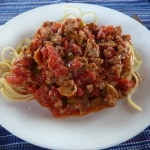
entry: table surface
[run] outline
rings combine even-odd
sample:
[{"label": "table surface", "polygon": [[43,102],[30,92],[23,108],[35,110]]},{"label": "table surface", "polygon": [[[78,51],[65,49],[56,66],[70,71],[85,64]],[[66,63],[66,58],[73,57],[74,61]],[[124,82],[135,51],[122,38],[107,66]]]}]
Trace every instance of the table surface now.
[{"label": "table surface", "polygon": [[[82,2],[91,4],[95,4],[111,8],[117,10],[126,14],[130,16],[137,15],[138,15],[145,26],[150,30],[150,1],[148,0],[96,0],[47,0],[1,0],[0,3],[0,25],[3,25],[12,18],[24,12],[35,8],[38,7],[51,4],[63,2]],[[15,136],[11,133],[6,130],[5,128],[0,125],[0,150],[46,150],[46,149],[33,145]],[[120,144],[113,147],[107,148],[107,150],[150,150],[150,126],[140,133],[140,134],[125,142]]]}]

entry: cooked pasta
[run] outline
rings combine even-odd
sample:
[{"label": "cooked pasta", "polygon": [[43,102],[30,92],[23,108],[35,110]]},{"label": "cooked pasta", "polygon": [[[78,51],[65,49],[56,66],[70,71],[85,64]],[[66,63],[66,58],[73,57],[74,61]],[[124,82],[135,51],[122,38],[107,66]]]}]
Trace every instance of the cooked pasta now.
[{"label": "cooked pasta", "polygon": [[[97,17],[95,13],[90,11],[88,12],[82,12],[81,9],[77,8],[79,7],[69,6],[64,6],[64,11],[65,9],[64,13],[63,20],[65,20],[69,18],[79,18],[83,20],[84,22],[88,20],[87,18],[89,18],[89,14],[90,15],[93,17],[89,19],[93,19],[89,21],[95,23],[97,23]],[[84,17],[87,17],[85,20]]]},{"label": "cooked pasta", "polygon": [[15,49],[11,47],[5,47],[1,52],[0,70],[0,89],[3,96],[8,99],[13,100],[29,100],[33,99],[33,95],[29,94],[27,94],[26,89],[25,91],[24,87],[14,87],[10,84],[9,84],[5,78],[6,76],[10,74],[10,71],[12,67],[15,60],[16,59],[21,57],[23,49],[25,48],[25,46],[29,45],[29,44],[31,40],[30,39],[26,39],[22,41],[21,41],[17,47],[16,49]]}]

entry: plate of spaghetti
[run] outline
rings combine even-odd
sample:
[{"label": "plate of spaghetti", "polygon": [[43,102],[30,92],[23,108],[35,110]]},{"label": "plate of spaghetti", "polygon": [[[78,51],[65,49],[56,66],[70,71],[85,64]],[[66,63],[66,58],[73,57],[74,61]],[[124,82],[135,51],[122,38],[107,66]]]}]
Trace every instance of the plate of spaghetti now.
[{"label": "plate of spaghetti", "polygon": [[7,22],[0,31],[0,115],[0,123],[10,132],[26,141],[39,146],[52,149],[100,149],[109,147],[125,141],[134,136],[146,128],[150,122],[149,118],[150,112],[149,90],[148,89],[150,85],[149,52],[150,47],[148,39],[150,39],[150,33],[145,27],[128,16],[114,10],[96,5],[72,3],[60,3],[41,7],[31,10],[20,15]]}]

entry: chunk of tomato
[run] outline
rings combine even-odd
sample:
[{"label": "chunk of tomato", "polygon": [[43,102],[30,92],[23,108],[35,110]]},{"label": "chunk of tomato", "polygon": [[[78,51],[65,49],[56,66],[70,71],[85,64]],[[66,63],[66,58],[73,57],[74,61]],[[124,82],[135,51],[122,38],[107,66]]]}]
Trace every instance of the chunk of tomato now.
[{"label": "chunk of tomato", "polygon": [[68,66],[73,72],[73,70],[76,71],[80,69],[83,65],[83,63],[77,59],[73,59],[73,60],[69,62]]},{"label": "chunk of tomato", "polygon": [[61,96],[59,92],[56,88],[52,88],[49,92],[49,94],[48,95],[51,100],[52,101],[56,101],[56,100],[61,98]]},{"label": "chunk of tomato", "polygon": [[47,48],[49,57],[48,62],[49,67],[51,68],[54,73],[55,76],[58,77],[69,73],[67,72],[69,71],[67,67],[63,65],[65,64],[64,63],[61,57],[57,52],[54,47],[49,44],[47,44],[46,47]]},{"label": "chunk of tomato", "polygon": [[84,95],[85,92],[83,91],[81,87],[77,87],[77,89],[76,96],[80,97]]},{"label": "chunk of tomato", "polygon": [[93,84],[96,80],[96,76],[95,72],[91,71],[85,71],[85,72],[81,74],[79,78],[82,83],[85,84]]},{"label": "chunk of tomato", "polygon": [[135,83],[132,81],[125,79],[120,79],[117,85],[117,86],[120,90],[127,91],[134,87]]},{"label": "chunk of tomato", "polygon": [[19,85],[17,86],[22,85],[24,84],[22,83],[26,80],[26,76],[22,74],[23,75],[10,75],[6,76],[6,80],[13,85]]}]

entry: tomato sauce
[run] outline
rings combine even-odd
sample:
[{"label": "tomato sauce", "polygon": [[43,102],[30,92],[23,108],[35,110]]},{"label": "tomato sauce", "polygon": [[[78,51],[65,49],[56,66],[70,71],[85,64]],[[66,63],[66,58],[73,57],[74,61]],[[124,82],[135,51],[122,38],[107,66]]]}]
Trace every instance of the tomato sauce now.
[{"label": "tomato sauce", "polygon": [[125,42],[130,42],[130,36],[122,34],[121,27],[105,26],[99,26],[93,23],[87,24],[80,19],[76,19],[67,19],[63,22],[44,22],[42,26],[40,27],[32,38],[31,43],[23,50],[21,58],[16,59],[11,70],[11,74],[6,77],[6,80],[11,84],[15,86],[22,86],[26,89],[28,93],[33,94],[34,98],[43,106],[48,108],[55,117],[62,117],[76,115],[78,116],[83,115],[100,110],[107,107],[114,107],[119,99],[129,93],[135,85],[135,81],[126,77],[132,70],[132,63],[129,63],[132,58],[132,56]]}]

